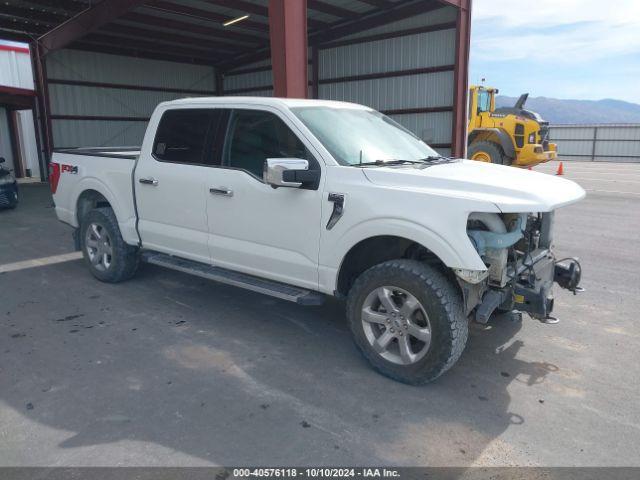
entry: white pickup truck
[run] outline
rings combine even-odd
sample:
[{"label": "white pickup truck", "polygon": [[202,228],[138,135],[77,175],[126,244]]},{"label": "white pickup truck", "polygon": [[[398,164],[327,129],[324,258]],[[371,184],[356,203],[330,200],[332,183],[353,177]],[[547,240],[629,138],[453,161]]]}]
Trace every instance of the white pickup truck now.
[{"label": "white pickup truck", "polygon": [[370,107],[341,102],[267,98],[218,97],[185,99],[160,104],[153,113],[141,148],[64,149],[54,152],[50,170],[50,181],[58,219],[74,227],[74,237],[93,276],[104,282],[121,282],[133,276],[141,260],[307,305],[319,305],[328,294],[346,299],[347,316],[356,344],[375,369],[401,382],[416,384],[434,380],[458,360],[468,339],[468,319],[486,323],[494,310],[519,310],[541,320],[549,319],[553,306],[552,283],[577,292],[581,268],[575,259],[556,260],[552,250],[554,209],[581,200],[585,191],[572,181],[531,171],[459,159],[444,158],[403,127]]}]

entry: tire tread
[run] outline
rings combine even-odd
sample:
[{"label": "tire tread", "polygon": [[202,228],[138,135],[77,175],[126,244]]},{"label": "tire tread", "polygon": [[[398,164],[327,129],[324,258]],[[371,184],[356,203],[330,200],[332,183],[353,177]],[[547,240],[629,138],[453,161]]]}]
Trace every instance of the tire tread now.
[{"label": "tire tread", "polygon": [[[101,207],[89,211],[82,221],[81,232],[80,238],[83,255],[89,266],[91,272],[98,280],[109,283],[118,283],[130,279],[136,273],[139,263],[138,248],[128,244],[123,240],[114,211],[109,207]],[[87,258],[85,243],[85,235],[84,233],[92,221],[97,221],[101,223],[111,231],[109,233],[111,238],[113,253],[113,270],[109,269],[109,272],[101,272],[94,269]]]},{"label": "tire tread", "polygon": [[451,368],[459,359],[465,347],[468,337],[468,321],[463,312],[462,300],[459,292],[451,282],[438,270],[424,263],[415,260],[399,259],[385,262],[372,267],[360,275],[353,284],[347,299],[347,312],[352,330],[355,336],[354,323],[360,320],[356,303],[359,297],[359,293],[365,285],[373,278],[380,277],[385,278],[399,271],[418,280],[434,297],[446,313],[448,329],[444,336],[450,343],[450,348],[440,348],[434,368],[413,375],[409,378],[398,374],[395,369],[387,368],[377,360],[378,356],[358,345],[363,354],[378,371],[387,376],[404,383],[415,384],[423,384],[434,380]]}]

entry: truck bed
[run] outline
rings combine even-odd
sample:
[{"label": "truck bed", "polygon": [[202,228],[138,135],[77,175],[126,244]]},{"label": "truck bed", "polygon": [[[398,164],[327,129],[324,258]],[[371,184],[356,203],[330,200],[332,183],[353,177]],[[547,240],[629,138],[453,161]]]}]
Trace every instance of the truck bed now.
[{"label": "truck bed", "polygon": [[114,210],[118,219],[121,232],[126,242],[133,244],[137,243],[136,219],[132,177],[136,161],[140,153],[140,147],[90,147],[88,148],[67,148],[54,150],[51,162],[53,169],[57,170],[57,178],[55,189],[52,182],[53,198],[57,215],[60,220],[77,228],[79,224],[76,216],[80,195],[94,195],[96,199],[98,194],[105,198]]}]

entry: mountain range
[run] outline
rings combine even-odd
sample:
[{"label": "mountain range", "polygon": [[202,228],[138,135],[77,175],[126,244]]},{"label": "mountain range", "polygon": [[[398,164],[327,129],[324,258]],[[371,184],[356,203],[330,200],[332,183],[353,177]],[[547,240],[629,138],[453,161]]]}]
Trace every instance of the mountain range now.
[{"label": "mountain range", "polygon": [[[525,105],[526,109],[539,113],[543,118],[553,124],[630,123],[640,123],[640,104],[611,99],[595,100],[586,100],[560,99],[542,97],[529,97]],[[513,106],[518,98],[499,95],[496,99],[496,107]]]}]

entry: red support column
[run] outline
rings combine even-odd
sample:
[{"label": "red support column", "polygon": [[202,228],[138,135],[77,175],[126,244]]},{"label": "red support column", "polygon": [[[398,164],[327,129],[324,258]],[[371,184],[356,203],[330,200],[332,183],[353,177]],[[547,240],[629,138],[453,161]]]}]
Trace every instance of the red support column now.
[{"label": "red support column", "polygon": [[[44,166],[47,170],[53,149],[52,128],[50,114],[50,108],[48,86],[45,63],[42,54],[42,50],[36,40],[30,44],[32,65],[35,89],[37,94],[37,104],[38,108],[33,112],[39,116],[40,131],[43,139]],[[35,134],[38,135],[38,130]]]},{"label": "red support column", "polygon": [[470,39],[471,19],[471,0],[458,0],[459,5],[457,17],[457,28],[455,65],[454,76],[454,102],[452,126],[452,156],[459,157],[464,157],[466,154],[467,138],[467,106],[468,84]]},{"label": "red support column", "polygon": [[279,97],[308,98],[307,64],[307,0],[269,0],[269,15],[270,37],[272,69],[273,73],[274,96]]}]

